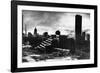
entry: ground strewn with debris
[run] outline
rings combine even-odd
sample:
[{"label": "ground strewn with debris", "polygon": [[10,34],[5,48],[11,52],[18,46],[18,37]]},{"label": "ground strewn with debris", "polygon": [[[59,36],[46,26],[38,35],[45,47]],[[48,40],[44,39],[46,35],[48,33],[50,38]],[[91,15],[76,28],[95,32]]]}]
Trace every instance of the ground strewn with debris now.
[{"label": "ground strewn with debris", "polygon": [[35,49],[30,46],[26,46],[25,48],[24,46],[22,53],[23,51],[22,58],[22,62],[33,62],[46,61],[51,60],[51,61],[56,59],[60,60],[58,59],[69,60],[76,60],[85,59],[89,59],[89,55],[90,57],[89,53],[87,53],[81,50],[76,50],[76,53],[73,55],[71,54],[69,49],[53,48],[55,49],[55,51],[51,53],[47,53],[45,48],[44,51],[44,52],[39,51],[39,49]]}]

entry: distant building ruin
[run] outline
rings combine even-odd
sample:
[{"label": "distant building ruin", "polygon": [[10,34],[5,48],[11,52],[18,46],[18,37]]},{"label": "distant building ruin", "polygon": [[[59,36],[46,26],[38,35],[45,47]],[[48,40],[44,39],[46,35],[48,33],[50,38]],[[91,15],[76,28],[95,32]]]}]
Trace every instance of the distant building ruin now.
[{"label": "distant building ruin", "polygon": [[76,15],[75,18],[75,38],[76,40],[80,40],[81,39],[82,29],[82,16],[80,15]]}]

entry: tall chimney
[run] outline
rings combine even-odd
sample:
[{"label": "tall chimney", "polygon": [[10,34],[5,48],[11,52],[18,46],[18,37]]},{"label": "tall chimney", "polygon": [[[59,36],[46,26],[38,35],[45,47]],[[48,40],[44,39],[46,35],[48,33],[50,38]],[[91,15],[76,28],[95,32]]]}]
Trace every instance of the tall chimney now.
[{"label": "tall chimney", "polygon": [[25,23],[25,33],[27,36],[27,25]]}]

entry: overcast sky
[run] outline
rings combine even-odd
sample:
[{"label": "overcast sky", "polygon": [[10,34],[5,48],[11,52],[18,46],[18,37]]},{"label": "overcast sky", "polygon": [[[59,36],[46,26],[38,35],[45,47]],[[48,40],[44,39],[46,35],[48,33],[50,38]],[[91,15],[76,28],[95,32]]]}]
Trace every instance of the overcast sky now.
[{"label": "overcast sky", "polygon": [[77,15],[77,14],[82,16],[82,30],[89,29],[91,28],[89,28],[90,26],[90,14],[82,13],[78,13],[64,12],[52,12],[48,11],[50,12],[44,11],[32,11],[24,10],[22,11],[23,17],[23,32],[25,29],[25,25],[27,26],[27,30],[28,32],[32,32],[32,33],[34,32],[34,28],[36,27],[38,31],[39,34],[43,34],[43,32],[48,32],[50,34],[54,34],[56,30],[60,30],[61,32],[61,34],[66,34],[70,33],[66,30],[70,30],[75,31],[75,15]]}]

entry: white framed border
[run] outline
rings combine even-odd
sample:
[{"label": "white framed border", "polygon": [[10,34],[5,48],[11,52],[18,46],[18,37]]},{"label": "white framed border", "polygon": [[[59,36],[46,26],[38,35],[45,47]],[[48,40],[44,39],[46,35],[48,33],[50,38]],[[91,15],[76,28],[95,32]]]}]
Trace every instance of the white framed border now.
[{"label": "white framed border", "polygon": [[[18,63],[17,64],[18,68],[33,67],[38,67],[49,66],[53,66],[68,65],[73,65],[88,64],[94,64],[94,10],[92,9],[86,9],[72,8],[65,8],[51,7],[36,6],[30,6],[18,5],[17,10],[18,10],[17,14],[18,16],[17,21],[18,19],[17,23],[18,22],[17,26],[18,24],[17,34],[18,32],[17,39],[18,44],[17,47],[18,51],[17,52],[17,61]],[[30,10],[45,11],[51,11],[55,12],[53,11],[60,12],[77,12],[86,13],[90,13],[90,21],[91,25],[90,30],[91,28],[90,35],[90,59],[88,60],[78,60],[70,61],[72,60],[68,61],[64,61],[50,62],[37,62],[33,63],[35,62],[30,63],[32,62],[22,63],[22,10]]]}]

